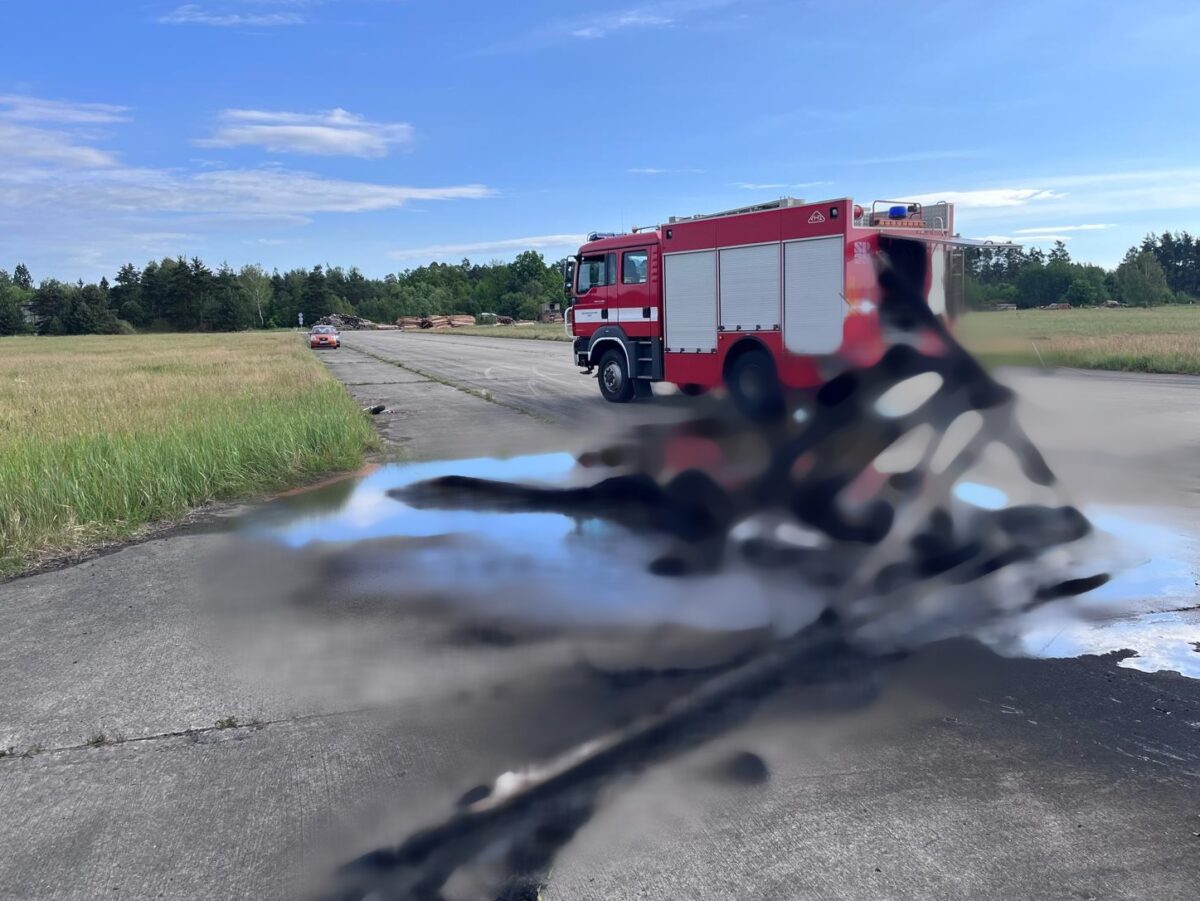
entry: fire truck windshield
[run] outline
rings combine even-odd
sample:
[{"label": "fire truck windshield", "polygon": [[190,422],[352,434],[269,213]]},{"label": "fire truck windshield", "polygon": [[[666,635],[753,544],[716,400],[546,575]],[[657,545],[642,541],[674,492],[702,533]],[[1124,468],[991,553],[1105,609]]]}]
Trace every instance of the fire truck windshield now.
[{"label": "fire truck windshield", "polygon": [[608,275],[608,268],[606,264],[606,254],[580,257],[578,268],[577,293],[582,294],[594,287],[603,286],[609,284]]}]

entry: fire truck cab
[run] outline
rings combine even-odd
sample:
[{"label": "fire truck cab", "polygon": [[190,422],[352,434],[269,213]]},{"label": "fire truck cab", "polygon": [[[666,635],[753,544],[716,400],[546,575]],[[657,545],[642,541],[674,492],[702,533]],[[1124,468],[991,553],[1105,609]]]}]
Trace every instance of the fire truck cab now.
[{"label": "fire truck cab", "polygon": [[673,217],[664,224],[623,234],[593,234],[564,268],[564,288],[570,304],[566,317],[576,363],[589,373],[596,370],[601,394],[612,403],[649,395],[651,382],[669,382],[692,394],[726,385],[740,404],[750,406],[768,386],[810,387],[823,383],[837,361],[870,365],[884,350],[875,311],[879,296],[874,259],[888,235],[920,238],[930,253],[927,292],[935,313],[951,316],[961,303],[962,270],[961,239],[954,238],[952,205],[879,201],[866,208],[846,198],[809,203],[793,197],[708,215]]}]

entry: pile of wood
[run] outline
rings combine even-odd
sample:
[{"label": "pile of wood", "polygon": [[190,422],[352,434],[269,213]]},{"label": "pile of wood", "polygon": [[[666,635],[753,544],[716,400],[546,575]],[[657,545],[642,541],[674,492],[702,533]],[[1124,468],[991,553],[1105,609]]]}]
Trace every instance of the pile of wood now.
[{"label": "pile of wood", "polygon": [[439,315],[423,317],[402,317],[396,320],[396,325],[402,328],[436,329],[475,326],[475,316],[467,314],[457,314],[455,315]]},{"label": "pile of wood", "polygon": [[376,323],[367,319],[349,314],[334,313],[321,318],[313,325],[325,325],[332,326],[340,331],[357,330],[372,330],[377,328]]}]

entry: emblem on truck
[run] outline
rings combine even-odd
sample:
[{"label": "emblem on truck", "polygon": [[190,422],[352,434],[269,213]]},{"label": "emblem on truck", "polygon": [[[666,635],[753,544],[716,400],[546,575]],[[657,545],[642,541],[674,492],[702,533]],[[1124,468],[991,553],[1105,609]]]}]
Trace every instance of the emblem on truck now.
[{"label": "emblem on truck", "polygon": [[808,224],[816,224],[826,222],[826,217],[818,210],[813,212],[811,216],[807,219]]}]

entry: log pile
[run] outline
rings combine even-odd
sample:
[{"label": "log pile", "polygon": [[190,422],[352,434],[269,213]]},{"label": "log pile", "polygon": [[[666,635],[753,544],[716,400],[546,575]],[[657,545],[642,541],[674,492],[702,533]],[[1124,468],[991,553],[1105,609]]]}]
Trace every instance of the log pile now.
[{"label": "log pile", "polygon": [[314,325],[323,325],[332,326],[340,331],[357,330],[372,330],[378,327],[373,321],[349,314],[334,313],[321,318]]},{"label": "log pile", "polygon": [[423,317],[402,317],[396,320],[396,325],[403,329],[411,328],[428,329],[459,328],[459,327],[475,326],[475,316],[468,314],[456,314],[454,315],[439,315]]}]

